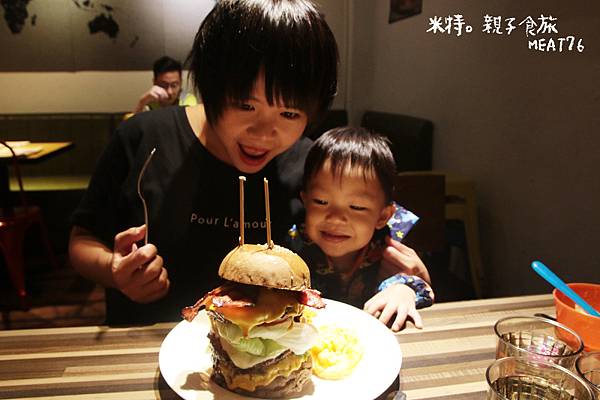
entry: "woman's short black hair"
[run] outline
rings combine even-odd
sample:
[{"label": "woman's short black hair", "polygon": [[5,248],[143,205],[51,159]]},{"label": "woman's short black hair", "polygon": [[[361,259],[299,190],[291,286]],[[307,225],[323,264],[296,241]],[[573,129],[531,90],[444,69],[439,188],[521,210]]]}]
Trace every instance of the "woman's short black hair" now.
[{"label": "woman's short black hair", "polygon": [[194,84],[201,96],[209,123],[215,124],[228,104],[247,101],[260,71],[264,71],[266,96],[270,105],[281,101],[287,106],[306,111],[310,123],[317,121],[329,107],[336,93],[338,53],[335,39],[324,18],[309,0],[219,0],[200,26],[187,60]]},{"label": "woman's short black hair", "polygon": [[153,65],[153,70],[154,78],[157,78],[161,74],[167,72],[178,71],[181,76],[182,66],[180,62],[168,56],[163,56],[156,60]]},{"label": "woman's short black hair", "polygon": [[390,141],[385,137],[362,128],[354,127],[339,127],[327,131],[317,139],[311,148],[307,156],[304,169],[303,184],[304,190],[308,189],[310,182],[317,172],[321,170],[326,162],[332,173],[335,177],[341,177],[347,167],[362,169],[365,179],[374,176],[378,179],[385,194],[386,202],[391,202],[393,198],[396,166],[390,147]]}]

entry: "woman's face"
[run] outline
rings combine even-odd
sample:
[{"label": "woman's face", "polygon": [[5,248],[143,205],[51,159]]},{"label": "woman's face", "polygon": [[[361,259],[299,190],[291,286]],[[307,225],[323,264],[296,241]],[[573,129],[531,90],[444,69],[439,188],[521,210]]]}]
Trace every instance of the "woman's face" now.
[{"label": "woman's face", "polygon": [[264,75],[260,74],[250,95],[250,99],[242,103],[232,104],[226,108],[219,119],[213,127],[209,128],[203,143],[212,154],[226,163],[235,167],[240,171],[249,174],[258,172],[271,160],[288,149],[300,138],[306,127],[308,120],[306,113],[300,110],[288,107],[283,104],[269,105],[265,93]]}]

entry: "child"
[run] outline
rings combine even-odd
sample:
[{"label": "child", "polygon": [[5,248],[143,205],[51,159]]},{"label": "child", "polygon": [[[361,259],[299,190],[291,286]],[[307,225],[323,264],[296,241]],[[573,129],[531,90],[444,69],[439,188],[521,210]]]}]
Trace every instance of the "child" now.
[{"label": "child", "polygon": [[[193,107],[168,107],[135,115],[120,125],[99,161],[87,191],[72,218],[73,227],[69,247],[71,264],[84,276],[106,287],[107,324],[147,323],[180,319],[180,309],[219,284],[218,267],[222,259],[238,242],[239,225],[238,175],[246,174],[245,234],[247,243],[264,243],[266,239],[264,214],[263,177],[268,177],[270,185],[273,240],[281,242],[293,220],[293,200],[299,192],[304,157],[311,142],[301,136],[308,125],[318,120],[331,104],[337,88],[337,48],[332,32],[315,6],[307,0],[223,0],[218,2],[199,28],[188,61],[195,86],[204,104]],[[143,207],[137,191],[137,181],[147,157],[155,147],[156,151],[143,176],[142,192],[149,210],[149,223],[145,226]],[[148,231],[148,245],[142,242]]]},{"label": "child", "polygon": [[359,128],[335,128],[323,134],[314,144],[307,157],[304,172],[304,190],[301,195],[306,209],[305,235],[312,243],[300,250],[312,271],[313,286],[322,292],[325,297],[343,301],[365,309],[387,324],[391,317],[397,314],[391,329],[395,331],[400,330],[407,316],[411,317],[417,327],[422,328],[421,318],[416,308],[432,305],[430,287],[418,277],[399,274],[381,282],[380,267],[385,235],[389,235],[388,222],[393,217],[396,224],[398,219],[405,220],[406,211],[392,202],[395,163],[386,138]]}]

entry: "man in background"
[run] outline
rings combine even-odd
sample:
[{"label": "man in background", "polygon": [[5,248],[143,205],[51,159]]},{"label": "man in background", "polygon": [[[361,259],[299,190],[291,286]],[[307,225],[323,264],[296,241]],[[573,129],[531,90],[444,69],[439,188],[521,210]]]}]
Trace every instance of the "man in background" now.
[{"label": "man in background", "polygon": [[197,99],[192,93],[182,93],[182,66],[180,62],[167,56],[163,56],[154,62],[153,69],[154,76],[153,81],[153,86],[141,96],[133,111],[133,114],[140,112],[173,105],[189,106],[197,104]]}]

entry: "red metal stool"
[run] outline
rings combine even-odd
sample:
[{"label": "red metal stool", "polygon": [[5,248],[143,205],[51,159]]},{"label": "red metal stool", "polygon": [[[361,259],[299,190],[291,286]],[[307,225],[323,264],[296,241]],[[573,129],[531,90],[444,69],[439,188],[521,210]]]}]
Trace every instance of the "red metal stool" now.
[{"label": "red metal stool", "polygon": [[26,233],[32,226],[37,225],[39,226],[42,241],[47,253],[49,261],[54,268],[58,268],[58,264],[54,255],[42,214],[41,210],[38,206],[28,205],[23,186],[18,161],[18,157],[12,148],[4,142],[0,141],[0,144],[5,146],[11,151],[15,173],[19,186],[19,190],[21,205],[16,207],[5,208],[0,215],[0,249],[7,267],[11,281],[18,295],[20,302],[21,308],[27,308],[27,294],[25,286],[25,260],[23,248]]}]

